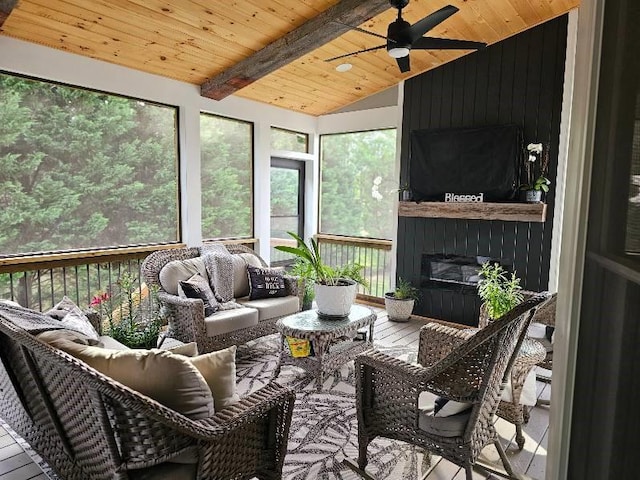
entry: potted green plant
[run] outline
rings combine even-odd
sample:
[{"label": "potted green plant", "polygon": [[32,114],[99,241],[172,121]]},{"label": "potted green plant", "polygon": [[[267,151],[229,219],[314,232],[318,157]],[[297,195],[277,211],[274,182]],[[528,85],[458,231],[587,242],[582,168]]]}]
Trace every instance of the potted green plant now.
[{"label": "potted green plant", "polygon": [[[479,273],[481,278],[478,284],[478,293],[483,303],[481,308],[481,318],[483,315],[491,319],[497,319],[523,301],[523,295],[521,291],[520,279],[513,273],[509,276],[502,266],[496,263],[487,262],[482,265]],[[486,323],[482,317],[479,323],[482,325]]]},{"label": "potted green plant", "polygon": [[411,189],[408,183],[403,183],[398,190],[400,194],[400,200],[403,201],[411,201],[413,196],[412,193]]},{"label": "potted green plant", "polygon": [[307,310],[311,309],[312,303],[315,297],[315,293],[314,286],[315,278],[313,270],[310,264],[301,260],[300,258],[297,258],[295,262],[289,270],[289,273],[301,279],[299,287],[303,289],[303,299],[302,310]]},{"label": "potted green plant", "polygon": [[548,149],[541,143],[532,143],[527,146],[528,155],[525,164],[525,182],[520,187],[522,197],[525,202],[530,203],[534,203],[541,202],[544,194],[549,191],[550,180],[547,177],[548,165],[549,161],[548,154]]},{"label": "potted green plant", "polygon": [[420,291],[408,281],[398,277],[398,281],[393,292],[389,292],[385,293],[385,307],[390,321],[403,322],[408,321],[414,308],[415,302],[419,300]]},{"label": "potted green plant", "polygon": [[320,314],[330,317],[343,317],[348,315],[356,297],[358,284],[367,286],[362,274],[363,266],[356,263],[351,263],[340,266],[331,266],[323,263],[316,239],[310,238],[310,245],[306,244],[302,238],[293,232],[287,232],[297,243],[296,247],[282,245],[274,247],[279,250],[296,256],[308,269],[308,278],[313,279],[316,303]]}]

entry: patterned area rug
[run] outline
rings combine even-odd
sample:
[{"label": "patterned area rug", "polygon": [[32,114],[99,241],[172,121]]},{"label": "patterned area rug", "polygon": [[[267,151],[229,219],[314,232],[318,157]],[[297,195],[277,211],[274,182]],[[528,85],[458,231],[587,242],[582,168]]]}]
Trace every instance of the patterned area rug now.
[{"label": "patterned area rug", "polygon": [[[281,384],[293,387],[297,395],[295,404],[283,477],[287,480],[319,479],[330,480],[353,480],[362,478],[342,463],[345,457],[357,459],[357,420],[355,402],[355,382],[353,362],[349,362],[332,375],[328,375],[321,393],[316,391],[314,379],[297,367],[284,366],[277,380]],[[418,479],[429,467],[421,450],[402,442],[376,438],[370,445],[368,451],[369,464],[366,471],[378,479],[393,480],[398,479]],[[270,336],[251,343],[238,350],[237,369],[240,394],[245,394],[267,384],[277,363],[277,336]],[[392,348],[378,347],[387,354],[411,361],[415,360],[415,351],[397,347]]]}]

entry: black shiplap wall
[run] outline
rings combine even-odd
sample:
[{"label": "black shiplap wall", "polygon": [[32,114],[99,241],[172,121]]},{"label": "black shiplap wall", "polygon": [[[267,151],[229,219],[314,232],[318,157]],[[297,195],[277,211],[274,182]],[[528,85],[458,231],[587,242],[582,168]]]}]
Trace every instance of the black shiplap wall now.
[{"label": "black shiplap wall", "polygon": [[[567,19],[565,15],[499,43],[411,79],[405,83],[401,162],[401,184],[409,180],[409,131],[420,129],[493,125],[514,123],[523,126],[525,143],[541,142],[550,144],[550,179],[556,176],[567,28]],[[548,208],[546,223],[536,223],[445,219],[432,219],[399,217],[397,275],[419,285],[421,255],[439,253],[472,256],[480,255],[511,260],[525,289],[540,291],[548,288],[555,181],[547,197]],[[424,290],[422,300],[415,308],[415,314],[473,325],[477,323],[479,302],[476,296],[441,290]]]}]

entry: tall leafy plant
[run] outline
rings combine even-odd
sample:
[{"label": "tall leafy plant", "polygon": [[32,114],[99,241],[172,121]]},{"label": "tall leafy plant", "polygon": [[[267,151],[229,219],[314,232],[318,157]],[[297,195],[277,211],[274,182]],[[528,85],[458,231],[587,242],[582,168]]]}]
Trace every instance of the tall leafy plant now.
[{"label": "tall leafy plant", "polygon": [[497,319],[522,302],[523,298],[520,284],[520,280],[513,272],[509,277],[502,266],[496,263],[487,262],[482,265],[480,272],[481,278],[478,285],[478,293],[485,306],[488,316],[492,319]]},{"label": "tall leafy plant", "polygon": [[313,279],[314,282],[326,285],[335,286],[341,284],[340,280],[346,278],[354,281],[366,287],[366,282],[362,274],[363,266],[356,263],[351,263],[335,267],[325,264],[322,260],[317,241],[311,237],[310,242],[308,246],[301,237],[293,232],[286,232],[297,241],[297,247],[285,246],[275,246],[276,249],[293,255],[300,259],[302,263],[308,266],[307,272],[308,278]]}]

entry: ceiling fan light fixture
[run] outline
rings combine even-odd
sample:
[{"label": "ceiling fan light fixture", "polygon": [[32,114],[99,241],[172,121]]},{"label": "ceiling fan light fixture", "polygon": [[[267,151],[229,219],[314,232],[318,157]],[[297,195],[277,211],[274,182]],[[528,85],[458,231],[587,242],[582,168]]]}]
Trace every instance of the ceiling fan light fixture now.
[{"label": "ceiling fan light fixture", "polygon": [[409,55],[410,49],[406,47],[398,46],[397,46],[389,49],[388,50],[388,54],[395,59],[405,57]]},{"label": "ceiling fan light fixture", "polygon": [[352,69],[352,64],[350,63],[343,63],[338,65],[337,65],[335,69],[339,72],[346,72]]}]

